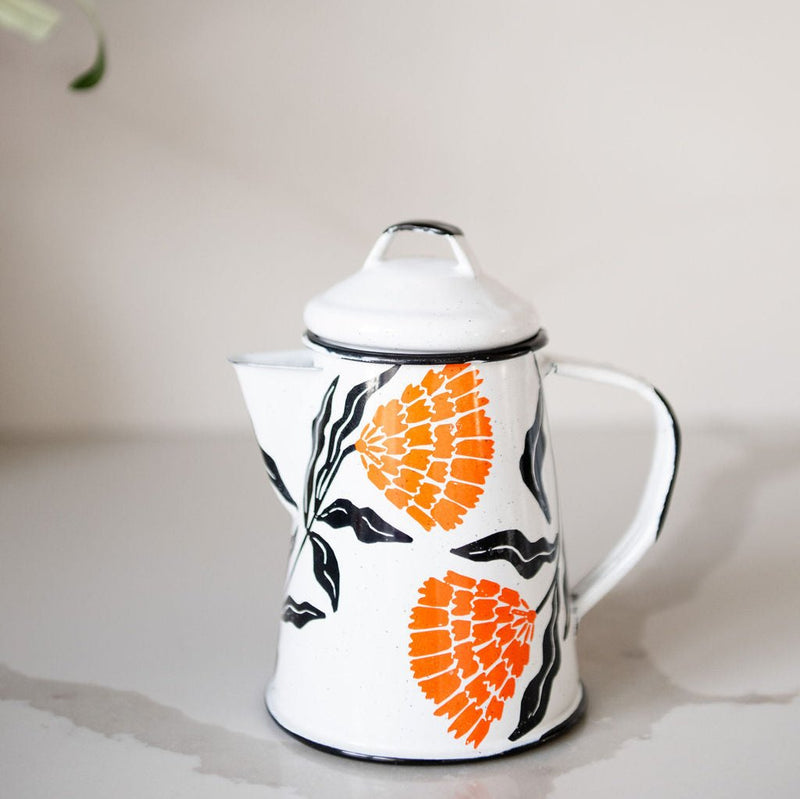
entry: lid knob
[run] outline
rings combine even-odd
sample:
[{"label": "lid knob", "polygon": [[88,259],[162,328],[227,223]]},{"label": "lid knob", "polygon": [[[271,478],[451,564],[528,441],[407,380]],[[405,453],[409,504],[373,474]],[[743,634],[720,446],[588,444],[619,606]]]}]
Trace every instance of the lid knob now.
[{"label": "lid knob", "polygon": [[394,224],[385,229],[370,252],[364,264],[363,269],[368,270],[376,267],[379,263],[385,261],[384,256],[395,234],[404,231],[427,233],[446,237],[453,252],[457,266],[456,274],[468,276],[476,276],[478,272],[477,263],[474,257],[470,253],[465,241],[463,232],[458,226],[432,220],[411,220]]}]

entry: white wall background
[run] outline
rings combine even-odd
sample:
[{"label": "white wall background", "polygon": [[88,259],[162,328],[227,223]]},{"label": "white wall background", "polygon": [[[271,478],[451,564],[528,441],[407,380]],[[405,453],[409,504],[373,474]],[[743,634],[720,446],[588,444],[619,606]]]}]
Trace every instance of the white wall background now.
[{"label": "white wall background", "polygon": [[[240,350],[293,347],[302,331],[301,311],[307,297],[357,268],[382,227],[409,216],[432,216],[462,225],[486,270],[534,301],[550,333],[551,349],[615,363],[651,377],[670,397],[684,422],[800,421],[797,306],[800,293],[800,6],[796,2],[716,0],[566,2],[323,2],[97,1],[109,40],[110,72],[98,90],[79,96],[64,87],[93,57],[89,27],[67,3],[67,24],[51,42],[35,47],[0,30],[0,431],[11,434],[101,431],[245,429],[248,423],[226,355]],[[612,419],[628,406],[568,397],[561,412],[570,418]]]}]

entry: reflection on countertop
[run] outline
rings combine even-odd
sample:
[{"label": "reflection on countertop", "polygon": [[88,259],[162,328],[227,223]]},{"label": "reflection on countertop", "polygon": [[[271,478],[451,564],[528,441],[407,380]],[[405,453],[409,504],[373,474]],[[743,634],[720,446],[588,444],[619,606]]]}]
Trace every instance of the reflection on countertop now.
[{"label": "reflection on countertop", "polygon": [[[581,669],[590,699],[586,718],[574,731],[536,750],[497,760],[453,766],[392,766],[354,761],[311,750],[280,732],[264,713],[261,695],[273,658],[289,523],[269,490],[256,446],[245,435],[4,442],[0,447],[0,587],[3,611],[0,650],[0,782],[10,797],[66,795],[264,797],[446,797],[450,799],[595,795],[670,797],[706,794],[795,796],[800,783],[795,754],[800,718],[798,687],[800,585],[796,579],[800,429],[730,428],[686,430],[679,483],[662,539],[632,574],[582,621],[579,636]],[[633,430],[553,430],[570,570],[579,575],[607,548],[632,514],[648,456],[649,436]]]}]

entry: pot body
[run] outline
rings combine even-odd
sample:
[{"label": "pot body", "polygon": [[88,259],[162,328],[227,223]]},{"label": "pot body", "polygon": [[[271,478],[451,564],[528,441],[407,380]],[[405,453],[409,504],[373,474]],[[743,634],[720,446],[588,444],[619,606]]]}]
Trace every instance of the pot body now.
[{"label": "pot body", "polygon": [[[531,350],[500,359],[453,363],[395,363],[345,358],[319,347],[312,348],[320,395],[307,419],[293,420],[284,437],[275,421],[259,425],[258,413],[269,414],[269,403],[248,402],[272,482],[294,518],[276,667],[267,690],[268,711],[283,728],[310,743],[346,754],[392,760],[459,760],[497,755],[538,742],[578,718],[583,702],[575,649],[575,619],[567,586],[555,475],[539,363]],[[288,479],[281,472],[284,460],[295,473]],[[259,433],[269,427],[271,441]]]}]

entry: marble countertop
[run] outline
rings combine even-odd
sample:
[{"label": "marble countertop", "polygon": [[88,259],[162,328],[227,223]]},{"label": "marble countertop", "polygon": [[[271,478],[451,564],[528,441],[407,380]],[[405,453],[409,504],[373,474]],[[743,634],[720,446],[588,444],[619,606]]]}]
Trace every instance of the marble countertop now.
[{"label": "marble countertop", "polygon": [[[672,508],[662,538],[636,570],[582,620],[579,638],[581,668],[589,699],[587,717],[573,731],[540,748],[508,758],[451,766],[393,766],[349,760],[310,749],[281,732],[266,715],[261,694],[272,666],[288,531],[287,519],[269,489],[255,443],[243,436],[4,443],[0,450],[0,793],[5,797],[216,797],[325,797],[481,799],[594,796],[643,797],[800,796],[800,579],[800,430],[730,428],[685,430],[683,460]],[[634,432],[554,430],[570,572],[575,576],[599,558],[632,514],[647,457],[648,437]]]}]

